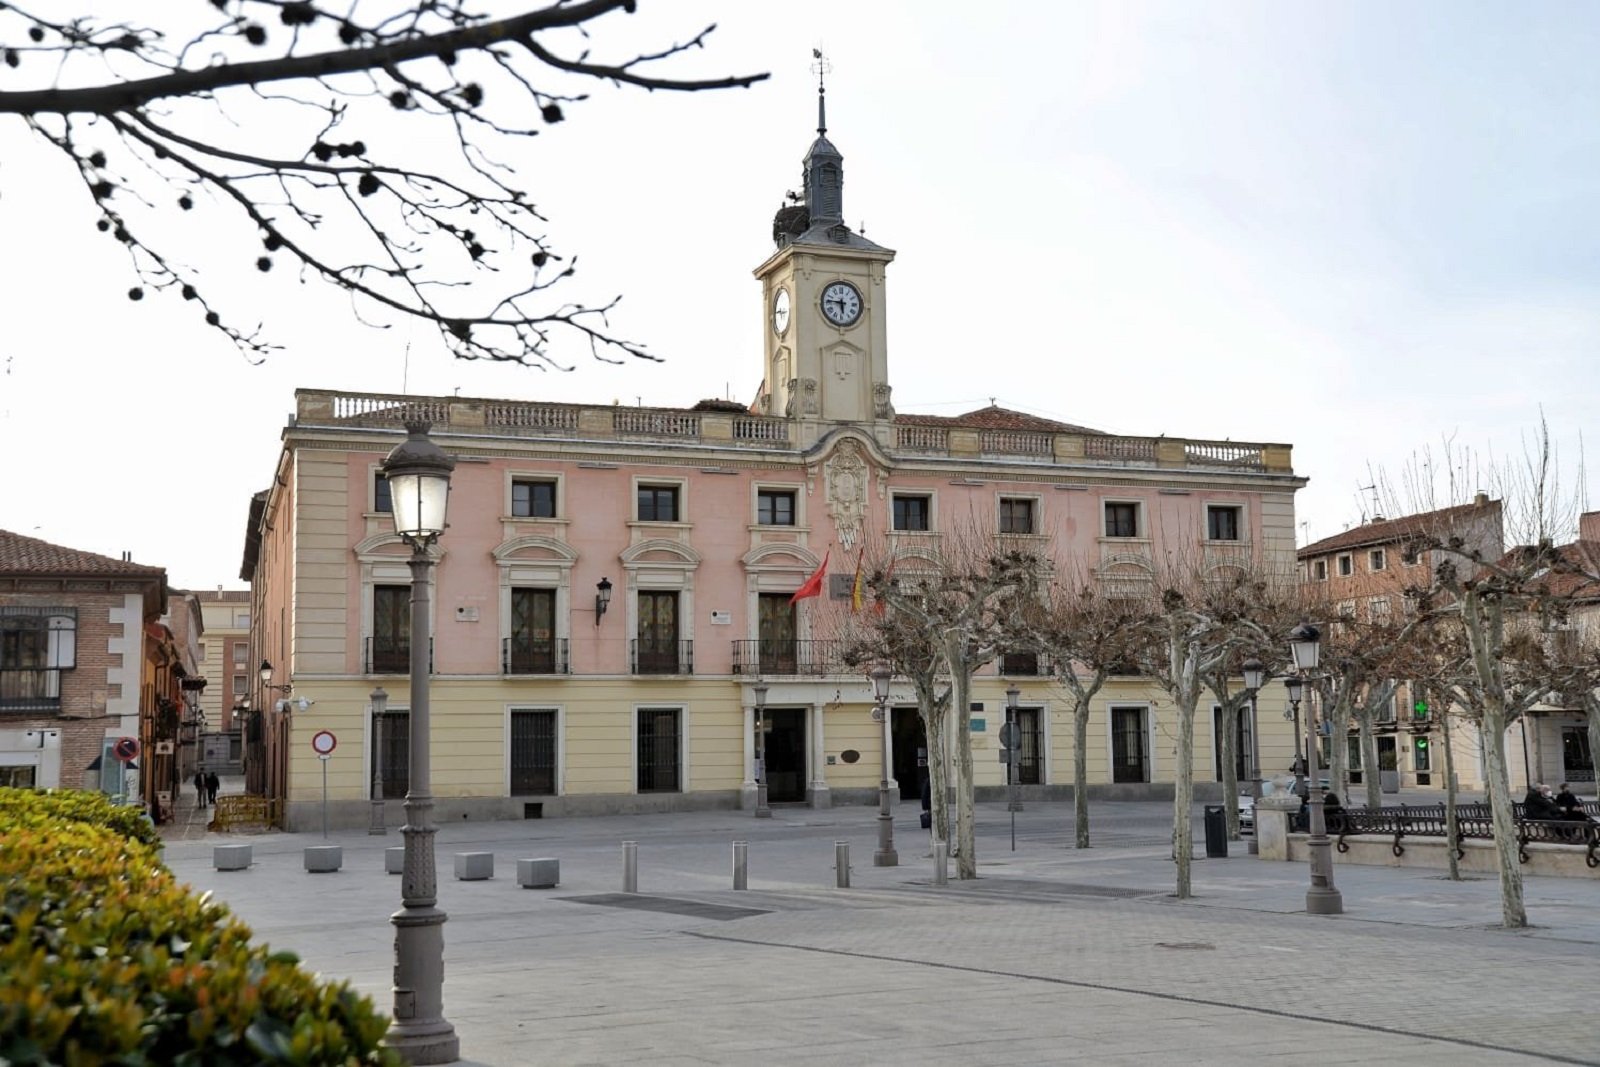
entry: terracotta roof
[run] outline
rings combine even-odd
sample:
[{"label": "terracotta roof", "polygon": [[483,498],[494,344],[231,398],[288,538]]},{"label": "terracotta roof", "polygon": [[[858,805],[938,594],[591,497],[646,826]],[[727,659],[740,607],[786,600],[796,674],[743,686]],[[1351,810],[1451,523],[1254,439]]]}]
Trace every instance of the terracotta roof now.
[{"label": "terracotta roof", "polygon": [[[1600,582],[1590,577],[1600,566],[1600,542],[1579,540],[1559,547],[1556,553],[1569,565],[1578,569],[1579,573],[1560,571],[1547,574],[1543,582],[1551,595],[1566,597],[1573,597],[1580,600],[1600,600]],[[1518,551],[1514,549],[1504,557],[1509,560],[1515,557]]]},{"label": "terracotta roof", "polygon": [[143,565],[69,548],[0,529],[0,575],[99,575],[161,578],[166,574],[164,568]]},{"label": "terracotta roof", "polygon": [[897,424],[1030,432],[1082,434],[1104,436],[1104,431],[1059,422],[992,405],[957,416],[944,416],[897,413],[894,420]]},{"label": "terracotta roof", "polygon": [[1403,541],[1409,537],[1421,534],[1435,534],[1453,529],[1456,523],[1501,512],[1501,501],[1495,500],[1484,503],[1471,503],[1393,519],[1370,522],[1297,549],[1297,558],[1302,560],[1335,551],[1370,545],[1384,545]]}]

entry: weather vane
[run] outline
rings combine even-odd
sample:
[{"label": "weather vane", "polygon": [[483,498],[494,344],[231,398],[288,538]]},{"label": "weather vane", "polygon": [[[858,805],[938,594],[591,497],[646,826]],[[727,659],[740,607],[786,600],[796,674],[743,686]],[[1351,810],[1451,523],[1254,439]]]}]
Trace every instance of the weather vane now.
[{"label": "weather vane", "polygon": [[826,131],[825,106],[825,76],[833,70],[831,64],[819,48],[814,47],[812,51],[814,61],[809,70],[818,77],[819,90],[818,109],[818,135],[825,135]]}]

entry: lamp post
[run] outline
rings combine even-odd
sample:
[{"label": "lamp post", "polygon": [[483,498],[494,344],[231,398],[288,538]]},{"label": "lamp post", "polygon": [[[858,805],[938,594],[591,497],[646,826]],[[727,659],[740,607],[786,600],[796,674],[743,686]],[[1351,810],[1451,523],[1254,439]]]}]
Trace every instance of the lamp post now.
[{"label": "lamp post", "polygon": [[1007,759],[1008,811],[1013,813],[1012,824],[1013,850],[1014,849],[1015,825],[1014,813],[1022,809],[1020,797],[1020,783],[1018,779],[1020,740],[1016,714],[1020,697],[1020,691],[1014,684],[1005,689],[1006,711]]},{"label": "lamp post", "polygon": [[874,866],[898,866],[898,856],[893,843],[893,828],[889,794],[890,740],[888,705],[892,673],[888,667],[879,665],[868,674],[873,686],[875,704],[874,719],[882,724],[882,752],[879,797],[878,836],[878,848],[874,855]]},{"label": "lamp post", "polygon": [[[1306,717],[1306,766],[1308,774],[1309,835],[1308,840],[1310,884],[1306,897],[1306,909],[1309,914],[1339,914],[1343,912],[1342,896],[1334,884],[1331,843],[1326,833],[1323,794],[1316,784],[1316,764],[1315,718],[1308,707]],[[1295,669],[1302,681],[1319,667],[1320,633],[1313,625],[1302,623],[1289,633],[1289,641]]]},{"label": "lamp post", "polygon": [[1300,729],[1300,707],[1303,691],[1303,682],[1298,676],[1285,677],[1284,683],[1291,709],[1285,711],[1284,718],[1293,720],[1293,728],[1295,751],[1294,776],[1295,781],[1294,790],[1296,795],[1307,798],[1305,786],[1306,779],[1304,775],[1305,765],[1301,754],[1302,736]]},{"label": "lamp post", "polygon": [[596,584],[595,613],[595,624],[598,626],[608,607],[612,596],[613,585],[608,577],[604,577]]},{"label": "lamp post", "polygon": [[383,791],[382,760],[385,747],[383,733],[388,694],[381,686],[374,689],[370,695],[373,730],[373,775],[371,809],[371,818],[368,831],[369,835],[385,835],[385,799]]},{"label": "lamp post", "polygon": [[[1261,798],[1261,774],[1259,758],[1259,745],[1257,699],[1259,690],[1265,683],[1267,675],[1264,665],[1258,658],[1250,657],[1241,664],[1241,671],[1246,689],[1249,695],[1250,717],[1249,739],[1250,747],[1248,769],[1250,777],[1250,794],[1253,805]],[[1247,854],[1258,854],[1258,836],[1253,832],[1247,847]]]},{"label": "lamp post", "polygon": [[766,759],[766,731],[765,708],[769,688],[765,682],[759,681],[752,687],[756,717],[756,752],[757,794],[754,818],[771,818],[771,813],[768,803],[768,789]]},{"label": "lamp post", "polygon": [[459,1038],[442,1013],[443,926],[448,916],[437,905],[430,767],[429,672],[429,614],[433,561],[429,550],[445,529],[450,473],[456,463],[427,436],[428,422],[407,422],[407,439],[388,454],[381,467],[390,488],[396,533],[412,548],[410,618],[409,787],[404,801],[402,907],[390,917],[396,931],[395,947],[393,1023],[384,1042],[413,1064],[449,1063],[459,1059]]}]

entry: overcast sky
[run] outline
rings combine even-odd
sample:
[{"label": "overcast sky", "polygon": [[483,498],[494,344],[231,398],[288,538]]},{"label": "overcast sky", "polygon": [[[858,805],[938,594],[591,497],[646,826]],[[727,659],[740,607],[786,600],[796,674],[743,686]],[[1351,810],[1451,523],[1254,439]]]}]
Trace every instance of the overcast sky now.
[{"label": "overcast sky", "polygon": [[889,365],[898,410],[952,415],[990,402],[1113,432],[1293,443],[1295,469],[1312,480],[1298,496],[1301,543],[1337,533],[1372,510],[1369,468],[1397,472],[1411,454],[1449,438],[1487,454],[1514,453],[1543,410],[1576,487],[1582,433],[1600,407],[1600,266],[1595,231],[1600,214],[1600,8],[1590,4],[1310,3],[695,3],[643,0],[638,16],[613,15],[594,26],[597,56],[656,46],[716,21],[721,29],[678,69],[696,76],[770,70],[773,78],[750,90],[680,96],[590,86],[594,96],[533,142],[519,162],[558,247],[581,258],[562,296],[596,303],[622,293],[614,327],[664,357],[663,364],[596,365],[574,344],[560,352],[572,373],[455,362],[427,330],[361,328],[341,297],[231,268],[256,256],[251,231],[219,232],[211,271],[254,303],[283,351],[254,367],[173,296],[126,300],[133,277],[101,234],[86,193],[60,159],[30,147],[16,120],[0,121],[0,528],[167,568],[174,586],[237,586],[249,495],[268,485],[295,387],[673,405],[724,395],[748,402],[759,387],[764,312],[752,270],[771,253],[770,222],[815,132],[814,44],[830,54],[829,135],[845,156],[845,217],[899,256],[888,272]]}]

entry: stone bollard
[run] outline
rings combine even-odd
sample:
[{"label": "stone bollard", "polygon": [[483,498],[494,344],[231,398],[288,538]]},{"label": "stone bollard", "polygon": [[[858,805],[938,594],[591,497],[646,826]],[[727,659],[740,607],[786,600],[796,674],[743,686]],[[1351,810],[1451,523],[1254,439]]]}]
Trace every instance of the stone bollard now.
[{"label": "stone bollard", "polygon": [[405,846],[393,846],[385,848],[384,853],[386,874],[404,874]]},{"label": "stone bollard", "polygon": [[334,845],[305,846],[304,853],[304,863],[306,871],[313,873],[330,873],[339,871],[342,865],[342,846]]},{"label": "stone bollard", "polygon": [[850,872],[849,843],[845,841],[835,841],[835,856],[836,888],[850,888]]},{"label": "stone bollard", "polygon": [[733,841],[733,890],[748,890],[748,842],[742,841]]},{"label": "stone bollard", "polygon": [[526,858],[517,860],[517,882],[523,888],[553,888],[559,884],[559,860],[554,858]]},{"label": "stone bollard", "polygon": [[638,863],[637,842],[625,840],[622,844],[623,852],[623,893],[638,893]]},{"label": "stone bollard", "polygon": [[938,886],[946,886],[948,881],[948,847],[946,842],[934,838],[933,844],[934,862],[934,884]]},{"label": "stone bollard", "polygon": [[454,872],[456,880],[488,880],[493,878],[494,856],[493,852],[463,852],[454,854]]},{"label": "stone bollard", "polygon": [[248,844],[227,844],[214,846],[214,868],[219,871],[246,870],[252,865],[252,846]]}]

